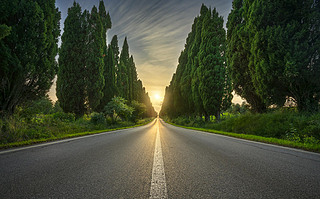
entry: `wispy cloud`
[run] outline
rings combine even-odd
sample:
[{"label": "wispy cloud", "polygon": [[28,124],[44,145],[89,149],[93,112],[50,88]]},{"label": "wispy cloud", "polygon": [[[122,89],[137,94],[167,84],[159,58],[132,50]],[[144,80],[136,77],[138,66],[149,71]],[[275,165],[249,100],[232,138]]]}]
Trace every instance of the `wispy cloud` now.
[{"label": "wispy cloud", "polygon": [[[108,41],[110,42],[114,34],[118,35],[120,49],[125,36],[127,36],[130,49],[130,53],[134,56],[139,77],[143,83],[150,95],[155,94],[164,95],[165,86],[169,84],[172,76],[176,69],[178,57],[184,48],[185,41],[188,34],[191,30],[191,26],[195,17],[199,15],[200,9],[202,3],[213,8],[216,7],[220,15],[224,16],[225,22],[231,9],[232,0],[205,0],[201,1],[195,0],[105,0],[106,9],[109,11],[112,21],[112,29],[108,31]],[[62,12],[62,18],[65,19],[67,10],[66,6],[71,6],[74,0],[57,0],[57,4]],[[83,9],[91,9],[94,3],[97,7],[99,0],[92,1],[78,0]],[[156,109],[160,110],[160,104],[154,104]]]}]

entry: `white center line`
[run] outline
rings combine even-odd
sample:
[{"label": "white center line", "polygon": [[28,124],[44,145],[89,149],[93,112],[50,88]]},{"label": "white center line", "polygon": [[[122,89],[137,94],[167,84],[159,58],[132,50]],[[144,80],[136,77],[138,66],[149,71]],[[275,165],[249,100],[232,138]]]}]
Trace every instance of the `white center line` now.
[{"label": "white center line", "polygon": [[159,120],[158,118],[157,125],[157,132],[155,145],[154,158],[152,174],[151,186],[150,193],[150,199],[157,198],[168,198],[167,193],[166,183],[165,176],[163,159],[161,145],[159,129]]}]

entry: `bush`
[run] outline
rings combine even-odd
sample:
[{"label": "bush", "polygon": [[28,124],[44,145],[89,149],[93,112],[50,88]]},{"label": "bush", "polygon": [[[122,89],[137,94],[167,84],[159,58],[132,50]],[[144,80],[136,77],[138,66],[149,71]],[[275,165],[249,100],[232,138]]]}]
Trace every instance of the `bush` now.
[{"label": "bush", "polygon": [[309,115],[300,114],[293,109],[282,109],[277,111],[261,114],[255,114],[248,112],[244,114],[238,114],[234,115],[230,114],[226,117],[220,123],[216,123],[210,122],[205,123],[203,119],[199,117],[190,121],[190,119],[184,117],[180,117],[172,119],[172,122],[180,125],[187,126],[199,127],[218,130],[242,134],[248,134],[261,136],[266,137],[271,137],[293,141],[297,142],[310,143],[310,144],[319,143],[320,137],[320,113]]},{"label": "bush", "polygon": [[95,112],[91,114],[91,118],[90,122],[95,125],[107,124],[106,123],[106,119],[103,113],[95,113]]},{"label": "bush", "polygon": [[131,117],[134,110],[135,109],[131,107],[126,104],[127,101],[123,98],[119,97],[115,97],[105,106],[104,111],[105,115],[110,117],[114,121],[119,117],[123,120],[127,120]]},{"label": "bush", "polygon": [[53,114],[52,115],[52,116],[54,120],[58,120],[64,122],[74,122],[75,120],[75,114],[71,113],[58,112]]},{"label": "bush", "polygon": [[50,100],[48,96],[47,96],[43,98],[35,101],[31,101],[26,103],[19,107],[17,107],[16,112],[19,116],[26,118],[29,118],[37,114],[47,114],[52,113],[53,109],[53,105],[51,100]]}]

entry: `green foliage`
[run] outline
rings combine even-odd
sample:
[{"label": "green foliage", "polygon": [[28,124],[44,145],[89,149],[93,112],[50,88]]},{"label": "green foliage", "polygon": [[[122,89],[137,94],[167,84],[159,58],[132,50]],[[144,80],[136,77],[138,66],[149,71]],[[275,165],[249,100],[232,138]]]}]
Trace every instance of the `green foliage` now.
[{"label": "green foliage", "polygon": [[[59,101],[59,104],[64,111],[68,113],[75,113],[78,117],[83,115],[86,110],[85,102],[86,98],[85,90],[86,86],[85,82],[86,70],[85,62],[86,58],[83,56],[85,53],[86,27],[87,29],[86,12],[82,15],[80,5],[74,2],[73,6],[68,9],[68,15],[65,21],[64,32],[61,39],[62,43],[59,55],[59,66],[56,92],[57,90],[57,97]],[[77,33],[77,36],[74,34]]]},{"label": "green foliage", "polygon": [[[13,0],[11,1],[1,1],[0,9],[1,9],[0,23],[5,30],[4,33],[5,37],[0,40],[0,74],[1,78],[0,95],[0,114],[12,114],[16,106],[26,101],[41,98],[47,93],[51,86],[57,69],[55,58],[57,54],[57,39],[59,35],[59,27],[60,13],[55,7],[54,1],[41,1]],[[7,27],[11,28],[10,35]]]},{"label": "green foliage", "polygon": [[118,69],[119,71],[119,55],[120,53],[118,44],[118,40],[117,35],[114,35],[111,41],[110,45],[113,51],[114,55],[114,59],[116,71],[117,77],[119,73]]},{"label": "green foliage", "polygon": [[[124,121],[125,122],[118,121],[112,124],[106,122],[106,119],[103,113],[94,113],[90,115],[85,115],[82,117],[76,119],[75,114],[60,112],[55,112],[55,111],[51,104],[51,110],[47,109],[45,115],[43,110],[37,110],[37,108],[42,107],[44,103],[47,99],[35,101],[32,106],[36,110],[24,110],[31,108],[27,106],[20,106],[13,115],[1,118],[0,121],[0,148],[4,146],[12,145],[12,143],[19,142],[19,145],[24,143],[27,144],[38,142],[77,136],[94,133],[109,131],[107,130],[122,127],[126,127],[135,125],[135,123]],[[149,118],[144,120],[136,120],[136,124],[144,124],[149,121]],[[96,131],[98,130],[104,130],[102,131]]]},{"label": "green foliage", "polygon": [[205,124],[203,118],[191,118],[181,117],[169,120],[169,121],[179,125],[197,127],[209,129],[214,129],[220,131],[230,132],[238,134],[255,135],[265,137],[282,139],[307,144],[320,144],[320,115],[319,113],[311,115],[304,115],[291,110],[279,110],[277,111],[261,114],[253,114],[249,112],[242,114],[229,115],[229,116],[224,118],[220,123],[206,122]]},{"label": "green foliage", "polygon": [[38,100],[32,101],[30,101],[24,104],[16,109],[15,113],[21,116],[26,118],[31,117],[37,114],[48,114],[52,113],[53,109],[53,105],[51,100],[50,100],[48,96]]},{"label": "green foliage", "polygon": [[238,104],[232,104],[228,110],[227,108],[227,113],[238,114],[243,114],[248,112],[249,110],[249,105],[244,102],[241,105],[237,103]]},{"label": "green foliage", "polygon": [[138,101],[132,101],[131,103],[131,107],[135,110],[132,113],[132,119],[133,121],[137,121],[138,119],[142,119],[146,113],[147,112],[147,108],[145,104],[137,102]]},{"label": "green foliage", "polygon": [[124,98],[120,97],[114,97],[106,106],[104,110],[105,114],[113,119],[113,121],[117,119],[118,117],[122,119],[123,120],[127,120],[132,114],[134,110],[134,109],[126,104],[127,101]]},{"label": "green foliage", "polygon": [[8,27],[8,26],[4,24],[0,24],[0,40],[9,35],[11,31],[11,27]]},{"label": "green foliage", "polygon": [[62,122],[74,122],[75,120],[75,115],[71,113],[57,112],[52,114],[53,119],[58,120]]},{"label": "green foliage", "polygon": [[[209,115],[214,114],[219,121],[220,113],[222,108],[223,100],[226,95],[231,95],[231,91],[226,91],[227,87],[227,79],[226,68],[225,64],[226,60],[224,55],[225,53],[225,31],[223,27],[223,19],[217,12],[215,8],[212,13],[208,11],[204,19],[202,30],[202,41],[200,46],[199,57],[199,66],[198,70],[199,86],[200,97],[201,97],[205,111],[205,115],[207,120]],[[226,96],[230,102],[232,98]]]},{"label": "green foliage", "polygon": [[104,114],[102,113],[97,113],[95,112],[91,114],[91,118],[90,123],[91,121],[94,125],[105,124],[106,124],[106,118]]},{"label": "green foliage", "polygon": [[233,6],[231,12],[228,17],[227,27],[228,31],[227,36],[227,56],[228,68],[235,92],[247,101],[251,106],[253,112],[257,112],[261,113],[266,111],[266,105],[261,97],[257,93],[252,80],[252,71],[249,70],[249,59],[251,55],[250,50],[250,43],[251,41],[246,29],[247,24],[248,20],[243,20],[244,9],[243,0],[233,0]]},{"label": "green foliage", "polygon": [[103,108],[108,104],[106,103],[110,102],[113,97],[116,96],[117,92],[116,81],[116,70],[115,66],[116,66],[114,57],[114,53],[111,45],[110,44],[107,52],[107,56],[105,58],[105,68],[104,73],[105,85],[103,89],[103,92],[104,96],[101,100],[99,105],[97,109],[100,111],[103,111]]},{"label": "green foliage", "polygon": [[[102,34],[103,44],[103,48],[106,49],[106,36],[107,30],[111,28],[112,26],[111,18],[110,17],[109,12],[107,15],[106,10],[104,3],[104,1],[100,0],[99,5],[99,14],[102,26]],[[105,52],[104,53],[105,55]]]},{"label": "green foliage", "polygon": [[272,5],[267,1],[256,0],[251,3],[247,2],[245,7],[244,20],[248,21],[247,31],[252,39],[251,44],[250,70],[254,72],[252,77],[255,87],[262,98],[270,104],[274,104],[283,105],[287,97],[291,97],[295,99],[299,112],[316,112],[318,109],[318,105],[320,97],[320,82],[318,78],[320,75],[320,66],[319,58],[320,40],[319,36],[320,32],[320,5],[319,1],[306,0],[302,1],[278,0],[272,2]]},{"label": "green foliage", "polygon": [[99,106],[100,102],[103,97],[103,89],[105,85],[104,74],[104,65],[103,54],[104,50],[103,31],[104,31],[100,17],[100,16],[95,5],[92,9],[90,14],[88,18],[89,25],[87,29],[88,33],[88,38],[86,51],[87,55],[86,60],[86,73],[87,71],[86,82],[87,92],[89,108],[93,110],[97,110],[98,105]]},{"label": "green foliage", "polygon": [[221,111],[225,110],[231,105],[232,95],[232,86],[227,69],[225,56],[226,46],[225,31],[223,27],[223,19],[219,15],[215,9],[212,11],[202,4],[200,15],[194,21],[192,29],[187,38],[185,48],[181,53],[176,72],[173,76],[169,86],[166,90],[165,96],[161,112],[161,116],[167,115],[171,117],[196,115],[201,116],[205,116],[208,121],[210,116],[213,113],[219,119]]},{"label": "green foliage", "polygon": [[122,97],[126,99],[129,99],[129,81],[128,76],[130,75],[129,72],[128,68],[129,64],[129,47],[127,42],[127,38],[125,38],[120,56],[120,60],[118,68],[117,78],[117,82],[118,92],[119,90],[118,96]]}]

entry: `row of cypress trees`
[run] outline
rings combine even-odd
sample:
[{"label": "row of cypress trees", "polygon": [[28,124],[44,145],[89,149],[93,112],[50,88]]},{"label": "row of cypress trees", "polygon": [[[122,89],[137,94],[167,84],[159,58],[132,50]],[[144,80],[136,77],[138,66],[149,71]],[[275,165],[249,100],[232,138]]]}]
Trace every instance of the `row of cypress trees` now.
[{"label": "row of cypress trees", "polygon": [[245,99],[251,106],[255,112],[263,112],[271,105],[276,105],[281,107],[289,98],[294,100],[300,112],[313,112],[318,111],[320,96],[320,62],[319,58],[320,40],[320,4],[319,0],[277,0],[273,1],[251,0],[234,0],[232,10],[228,18],[227,29],[228,27],[228,62],[235,92]]},{"label": "row of cypress trees", "polygon": [[106,44],[106,37],[107,31],[112,25],[109,13],[107,14],[103,1],[100,1],[98,9],[94,6],[90,12],[86,10],[82,12],[80,5],[75,2],[72,7],[68,9],[68,15],[65,21],[64,32],[62,36],[62,43],[59,55],[59,67],[57,83],[57,96],[61,106],[65,112],[70,112],[80,116],[89,110],[99,112],[103,111],[108,102],[110,102],[113,97],[118,96],[124,98],[130,103],[134,101],[145,104],[147,110],[148,116],[154,116],[155,112],[150,101],[150,99],[143,86],[141,80],[138,80],[133,56],[130,56],[127,38],[125,38],[121,52],[119,52],[118,39],[116,34],[109,45]]},{"label": "row of cypress trees", "polygon": [[177,69],[168,87],[166,87],[165,96],[160,114],[162,116],[167,115],[170,117],[175,117],[183,115],[194,116],[204,116],[209,121],[210,115],[214,115],[219,119],[220,113],[231,105],[232,95],[231,82],[227,72],[226,58],[225,54],[226,48],[226,42],[225,31],[223,27],[223,18],[218,13],[215,8],[213,11],[204,5],[201,6],[200,16],[196,17],[192,26],[192,30],[187,37],[185,48],[181,53]]},{"label": "row of cypress trees", "polygon": [[166,89],[165,97],[160,114],[171,117],[184,116],[203,116],[214,115],[219,119],[220,110],[225,110],[230,104],[232,97],[231,90],[233,90],[248,102],[253,112],[263,113],[272,105],[281,107],[290,99],[294,101],[300,112],[314,112],[319,110],[320,90],[320,65],[319,61],[320,37],[320,4],[318,0],[305,0],[301,1],[283,0],[270,1],[262,0],[234,0],[232,10],[228,18],[227,27],[228,31],[226,36],[223,27],[223,21],[214,8],[210,18],[210,10],[202,4],[200,16],[196,17],[191,32],[188,36],[185,48],[179,59],[179,64],[170,84]]},{"label": "row of cypress trees", "polygon": [[58,38],[60,34],[60,13],[55,6],[55,0],[11,0],[9,1],[0,1],[0,92],[0,116],[9,115],[13,113],[17,105],[21,104],[29,100],[35,100],[45,96],[48,92],[53,82],[58,66],[55,59],[58,52]]}]

